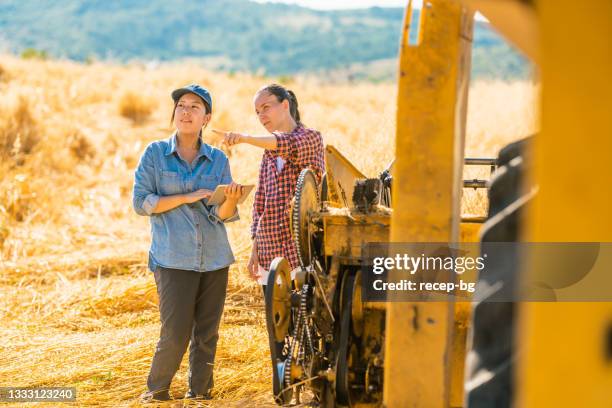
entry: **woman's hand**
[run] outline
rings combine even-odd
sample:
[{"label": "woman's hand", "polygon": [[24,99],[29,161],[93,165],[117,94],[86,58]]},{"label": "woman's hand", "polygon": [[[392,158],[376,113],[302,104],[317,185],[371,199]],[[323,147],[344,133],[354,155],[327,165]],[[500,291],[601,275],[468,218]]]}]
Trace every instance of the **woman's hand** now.
[{"label": "woman's hand", "polygon": [[257,281],[260,276],[259,271],[259,264],[257,250],[257,245],[255,240],[253,240],[252,251],[247,265],[247,269],[251,278],[256,281]]},{"label": "woman's hand", "polygon": [[232,183],[226,186],[224,191],[226,200],[228,200],[231,202],[237,202],[239,198],[240,198],[242,194],[243,188],[241,185],[234,182],[232,182]]},{"label": "woman's hand", "polygon": [[190,204],[188,203],[193,203],[205,198],[209,198],[213,193],[213,191],[206,189],[201,189],[188,193],[183,195],[183,196],[185,203]]},{"label": "woman's hand", "polygon": [[276,150],[278,146],[277,139],[275,135],[262,136],[254,136],[246,134],[235,132],[225,131],[221,131],[213,129],[213,132],[223,137],[224,138],[222,143],[230,147],[236,144],[241,143],[246,143],[258,147],[265,149],[272,150]]},{"label": "woman's hand", "polygon": [[246,140],[248,135],[236,132],[226,131],[220,131],[213,128],[213,132],[223,137],[223,144],[228,146],[232,146],[240,143],[244,143]]},{"label": "woman's hand", "polygon": [[223,220],[227,219],[233,216],[236,211],[238,201],[242,194],[243,187],[239,184],[233,182],[224,188],[225,199],[218,209],[218,216]]}]

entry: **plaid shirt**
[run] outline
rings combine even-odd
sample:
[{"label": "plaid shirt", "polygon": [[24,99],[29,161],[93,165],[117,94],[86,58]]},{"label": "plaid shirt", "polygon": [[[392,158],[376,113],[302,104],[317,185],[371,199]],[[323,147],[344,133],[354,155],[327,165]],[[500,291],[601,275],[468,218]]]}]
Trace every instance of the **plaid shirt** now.
[{"label": "plaid shirt", "polygon": [[[297,251],[289,230],[290,210],[290,202],[294,195],[299,174],[303,169],[308,167],[313,170],[319,184],[324,170],[324,154],[322,137],[318,131],[306,128],[299,124],[291,133],[273,132],[277,140],[277,150],[265,150],[261,163],[258,184],[254,199],[253,210],[253,222],[251,226],[251,237],[256,240],[258,252],[259,264],[267,271],[273,259],[280,256],[285,257],[293,269],[299,266]],[[276,160],[279,155],[286,162],[279,173]]]}]

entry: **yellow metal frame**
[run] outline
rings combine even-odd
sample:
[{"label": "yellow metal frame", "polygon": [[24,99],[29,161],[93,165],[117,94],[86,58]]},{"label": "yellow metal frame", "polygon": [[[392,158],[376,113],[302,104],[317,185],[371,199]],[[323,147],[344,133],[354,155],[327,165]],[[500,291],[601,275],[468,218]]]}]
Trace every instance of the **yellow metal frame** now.
[{"label": "yellow metal frame", "polygon": [[[461,191],[467,92],[471,54],[472,16],[458,2],[450,0],[433,0],[425,3],[421,13],[418,46],[410,46],[408,42],[412,12],[410,3],[406,14],[400,49],[396,143],[396,160],[394,172],[393,212],[391,227],[391,242],[455,242],[459,240]],[[457,349],[459,341],[455,337],[461,326],[455,318],[455,304],[448,302],[411,303],[389,303],[386,316],[385,353],[384,404],[388,407],[445,407],[462,405],[462,395],[464,348]],[[453,373],[462,375],[453,381]]]},{"label": "yellow metal frame", "polygon": [[[612,3],[608,0],[594,0],[585,4],[567,0],[535,0],[535,9],[530,2],[510,0],[503,1],[463,0],[466,5],[482,11],[496,28],[540,66],[542,83],[542,130],[535,140],[535,173],[530,175],[539,192],[527,220],[526,241],[595,241],[612,242],[612,108],[612,54],[610,50]],[[410,4],[406,15],[400,53],[396,143],[397,161],[395,165],[391,241],[454,241],[458,240],[459,218],[458,208],[465,121],[465,96],[467,91],[471,35],[471,15],[452,0],[425,1],[417,47],[408,46],[411,15]],[[521,320],[517,338],[521,353],[517,378],[518,396],[515,402],[518,407],[612,407],[612,364],[604,359],[612,322],[612,303],[527,303],[521,305]],[[384,402],[387,407],[445,407],[462,405],[462,377],[464,337],[469,311],[463,306],[443,303],[390,303],[387,308]],[[468,228],[461,227],[461,240],[474,240],[478,227]]]},{"label": "yellow metal frame", "polygon": [[[536,9],[530,2],[515,0],[462,0],[468,7],[479,8],[504,35],[540,66],[542,85],[541,116],[542,131],[535,139],[535,172],[529,176],[539,190],[526,220],[526,241],[593,241],[612,242],[612,107],[612,54],[610,50],[612,3],[608,0],[594,0],[585,5],[569,0],[535,0]],[[410,3],[405,17],[400,51],[394,185],[390,240],[396,242],[447,242],[476,240],[480,224],[461,223],[460,212],[466,105],[471,51],[472,15],[458,0],[429,0],[423,7],[417,46],[408,45],[408,37],[412,16]],[[612,407],[612,362],[604,360],[612,323],[612,303],[523,303],[520,307],[517,343],[521,351],[515,382],[518,391],[514,402],[517,407]],[[386,304],[385,362],[383,399],[385,407],[463,407],[463,374],[467,330],[470,317],[470,304],[405,302]],[[329,216],[325,223],[326,235],[341,231],[358,239],[349,247],[326,248],[333,253],[354,254],[357,250],[357,241],[373,236],[370,230],[357,231],[351,223]],[[386,229],[381,227],[376,239],[384,239]],[[352,178],[356,172],[350,167],[346,175]],[[531,274],[529,267],[521,273]]]},{"label": "yellow metal frame", "polygon": [[332,145],[325,145],[325,161],[327,180],[327,187],[328,195],[327,200],[330,205],[342,208],[342,207],[353,207],[352,198],[356,179],[363,179],[367,177],[360,171],[344,156]]},{"label": "yellow metal frame", "polygon": [[[612,3],[608,0],[595,0],[579,3],[568,0],[540,0],[535,2],[539,19],[542,95],[541,104],[541,132],[535,140],[536,168],[532,178],[539,187],[527,225],[529,229],[525,240],[540,242],[566,241],[612,242],[612,82],[612,54],[610,46],[612,35]],[[605,349],[612,323],[612,303],[526,303],[521,305],[519,343],[522,350],[517,381],[519,394],[517,404],[521,407],[582,407],[597,408],[612,407],[612,361],[605,361]]]}]

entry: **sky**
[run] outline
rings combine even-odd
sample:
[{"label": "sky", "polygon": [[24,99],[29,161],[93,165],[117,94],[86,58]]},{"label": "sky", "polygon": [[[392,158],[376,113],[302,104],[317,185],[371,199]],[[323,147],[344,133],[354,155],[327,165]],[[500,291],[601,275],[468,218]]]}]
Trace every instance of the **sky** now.
[{"label": "sky", "polygon": [[[296,4],[305,7],[322,10],[343,9],[365,8],[377,6],[380,7],[400,7],[405,8],[408,4],[408,0],[252,0],[261,3],[267,3],[271,2],[278,3]],[[423,0],[413,0],[413,8],[418,9],[422,8]],[[487,21],[484,16],[477,12],[475,15],[476,20],[483,21]]]},{"label": "sky", "polygon": [[297,4],[306,7],[324,10],[335,9],[358,8],[364,8],[376,6],[383,7],[404,7],[408,4],[408,0],[254,0],[258,2],[275,2]]}]

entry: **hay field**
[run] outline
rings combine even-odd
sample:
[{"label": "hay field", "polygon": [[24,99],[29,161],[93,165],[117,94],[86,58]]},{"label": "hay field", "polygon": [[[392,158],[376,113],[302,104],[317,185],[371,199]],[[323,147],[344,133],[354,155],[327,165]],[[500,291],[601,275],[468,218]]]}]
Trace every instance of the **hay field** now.
[{"label": "hay field", "polygon": [[[169,136],[171,107],[170,90],[195,80],[212,91],[215,108],[210,128],[262,133],[251,106],[253,93],[272,78],[214,73],[189,65],[138,66],[84,65],[67,62],[22,60],[3,55],[0,59],[0,266],[0,386],[77,386],[78,406],[138,406],[138,397],[145,389],[146,377],[159,332],[159,320],[154,282],[146,267],[149,233],[148,219],[136,215],[131,208],[132,173],[147,142]],[[262,301],[258,287],[247,278],[246,266],[249,250],[250,201],[241,207],[241,220],[228,226],[231,243],[238,261],[231,269],[229,289],[216,360],[214,406],[264,406],[271,403],[270,384],[271,377]],[[321,131],[326,142],[334,145],[368,175],[374,176],[393,158],[395,88],[392,84],[321,85],[311,80],[297,78],[286,84],[297,92],[304,123]],[[469,156],[493,156],[504,143],[532,133],[537,126],[534,106],[538,90],[530,83],[474,83],[470,98],[467,150]],[[234,149],[230,159],[234,178],[241,183],[255,183],[261,151],[242,144]],[[186,358],[170,389],[176,397],[186,392]],[[465,196],[464,212],[485,211],[482,196]],[[215,145],[208,128],[204,139]]]}]

